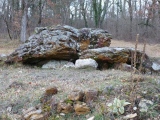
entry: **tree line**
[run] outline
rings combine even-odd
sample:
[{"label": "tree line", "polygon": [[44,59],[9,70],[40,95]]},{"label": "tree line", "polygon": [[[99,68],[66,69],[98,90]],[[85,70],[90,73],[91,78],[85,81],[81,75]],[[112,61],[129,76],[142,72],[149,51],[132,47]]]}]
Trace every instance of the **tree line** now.
[{"label": "tree line", "polygon": [[113,38],[127,40],[134,40],[136,34],[140,34],[142,40],[144,39],[150,42],[156,42],[156,43],[160,42],[160,0],[0,0],[0,38],[20,39],[23,43],[34,31],[34,27],[49,26],[53,26],[59,24],[63,25],[65,24],[70,25],[77,28],[90,27],[106,29],[112,34]]}]

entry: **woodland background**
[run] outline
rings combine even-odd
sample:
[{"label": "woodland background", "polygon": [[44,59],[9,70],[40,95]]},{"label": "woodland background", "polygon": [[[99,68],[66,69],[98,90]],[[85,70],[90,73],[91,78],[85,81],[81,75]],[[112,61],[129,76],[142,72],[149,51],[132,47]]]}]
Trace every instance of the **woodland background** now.
[{"label": "woodland background", "polygon": [[160,0],[0,0],[0,39],[9,39],[13,40],[15,39],[19,39],[23,42],[32,34],[34,33],[34,28],[44,26],[53,26],[59,24],[63,25],[64,24],[70,25],[77,28],[90,27],[106,29],[111,33],[113,38],[121,40],[121,39],[130,41],[135,40],[136,34],[140,34],[140,41],[146,40],[149,43],[160,43]]}]

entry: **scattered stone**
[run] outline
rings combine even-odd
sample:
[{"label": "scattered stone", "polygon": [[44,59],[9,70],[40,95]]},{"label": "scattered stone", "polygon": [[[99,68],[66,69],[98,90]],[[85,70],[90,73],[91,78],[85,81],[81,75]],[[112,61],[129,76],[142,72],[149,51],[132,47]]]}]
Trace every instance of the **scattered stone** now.
[{"label": "scattered stone", "polygon": [[45,119],[43,114],[34,114],[28,119],[31,120],[44,120]]},{"label": "scattered stone", "polygon": [[68,63],[68,61],[60,60],[61,61],[53,60],[51,61],[50,61],[42,66],[43,69],[60,69],[61,68]]},{"label": "scattered stone", "polygon": [[7,111],[10,112],[12,111],[12,107],[10,105],[8,108],[7,106]]},{"label": "scattered stone", "polygon": [[57,111],[57,106],[59,101],[60,101],[56,96],[52,96],[52,97],[50,101],[50,105],[52,113],[56,113]]},{"label": "scattered stone", "polygon": [[55,87],[53,87],[46,89],[45,94],[48,95],[52,95],[57,94],[58,90],[57,87],[53,86]]},{"label": "scattered stone", "polygon": [[90,108],[85,104],[87,103],[82,102],[78,102],[78,103],[74,105],[74,109],[76,114],[79,115],[81,115],[86,114],[90,112]]},{"label": "scattered stone", "polygon": [[142,73],[151,73],[149,74],[156,73],[160,73],[160,63],[157,61],[153,61],[153,62],[149,59],[145,61],[144,61],[142,65],[143,66]]},{"label": "scattered stone", "polygon": [[153,103],[153,102],[149,100],[143,99],[142,99],[139,104],[138,106],[140,107],[140,112],[147,112],[149,107],[154,104]]},{"label": "scattered stone", "polygon": [[135,114],[129,114],[123,117],[123,119],[127,119],[126,120],[135,118],[137,115],[137,113],[133,113]]},{"label": "scattered stone", "polygon": [[157,85],[160,85],[160,79],[157,79],[156,81]]},{"label": "scattered stone", "polygon": [[61,116],[65,116],[65,114],[64,113],[60,113]]},{"label": "scattered stone", "polygon": [[1,55],[0,53],[0,61],[4,61],[7,60],[7,55],[2,53]]},{"label": "scattered stone", "polygon": [[23,109],[22,111],[23,115],[24,115],[32,111],[35,111],[37,109],[35,107],[31,107],[26,110]]},{"label": "scattered stone", "polygon": [[92,69],[96,69],[98,66],[97,62],[94,60],[90,58],[86,59],[80,59],[76,60],[75,64],[75,68],[82,69],[91,68]]},{"label": "scattered stone", "polygon": [[137,109],[137,107],[133,107],[133,110],[136,111]]},{"label": "scattered stone", "polygon": [[73,106],[69,103],[60,102],[59,104],[58,102],[57,109],[58,114],[59,113],[63,113],[67,114],[68,113],[72,113],[74,111]]},{"label": "scattered stone", "polygon": [[98,96],[98,91],[96,90],[89,90],[85,92],[85,102],[88,103],[92,102],[96,100],[97,100]]},{"label": "scattered stone", "polygon": [[25,85],[23,83],[16,81],[15,81],[11,83],[8,88],[9,89],[13,88],[16,89],[20,88],[25,89]]},{"label": "scattered stone", "polygon": [[40,108],[39,110],[31,111],[23,115],[23,118],[26,120],[30,120],[30,119],[32,115],[39,115],[43,112],[42,111]]},{"label": "scattered stone", "polygon": [[153,62],[152,67],[153,70],[156,71],[160,71],[160,64],[156,63],[157,62]]},{"label": "scattered stone", "polygon": [[53,95],[57,94],[58,90],[57,87],[53,86],[55,87],[51,87],[45,90],[45,92],[40,99],[40,101],[44,106],[46,103],[50,103],[52,99],[50,99],[54,96]]},{"label": "scattered stone", "polygon": [[88,120],[94,120],[95,117],[94,116],[87,119]]},{"label": "scattered stone", "polygon": [[68,63],[64,65],[61,69],[70,68],[75,68],[75,66],[73,62],[68,62]]},{"label": "scattered stone", "polygon": [[80,91],[73,91],[72,93],[68,95],[68,99],[74,101],[83,101],[84,97],[84,92]]}]

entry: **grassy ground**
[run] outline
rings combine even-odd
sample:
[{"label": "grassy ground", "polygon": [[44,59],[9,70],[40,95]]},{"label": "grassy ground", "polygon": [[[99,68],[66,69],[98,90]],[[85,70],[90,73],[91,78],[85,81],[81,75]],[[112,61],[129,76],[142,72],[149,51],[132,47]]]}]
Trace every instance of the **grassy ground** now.
[{"label": "grassy ground", "polygon": [[[45,89],[51,86],[57,86],[59,91],[57,95],[62,99],[66,97],[69,93],[75,90],[83,90],[83,91],[91,89],[95,89],[101,91],[107,86],[111,85],[114,87],[114,91],[109,94],[105,95],[105,104],[112,101],[116,97],[131,102],[131,92],[133,91],[131,84],[131,73],[125,71],[115,70],[114,69],[101,71],[95,70],[74,70],[76,69],[63,70],[41,69],[36,67],[32,67],[15,64],[10,66],[4,65],[0,65],[0,115],[8,115],[11,119],[15,119],[19,120],[22,114],[22,110],[39,104],[39,99],[42,95],[44,93]],[[159,87],[160,89],[160,82],[158,85],[158,80],[160,80],[160,76],[154,75],[143,75],[145,81],[139,83],[137,87],[135,87],[136,91],[136,96],[140,96],[146,99],[153,100],[157,106],[159,106],[160,100]],[[19,41],[10,41],[0,40],[0,53],[10,54],[19,44]],[[95,116],[97,118],[94,120],[102,120],[108,118],[108,114],[104,113],[101,106],[97,102],[98,107],[92,110],[93,112],[87,115],[82,116],[84,120],[85,120],[91,116]],[[160,55],[160,45],[147,45],[147,54],[153,57],[159,57]],[[126,47],[134,47],[134,43],[132,43],[121,41],[113,40],[111,46]],[[160,108],[154,108],[146,114],[141,115],[144,120],[146,119],[145,116],[150,115],[149,117],[154,117],[152,113],[160,112]],[[81,120],[83,119],[80,116],[70,115],[62,119]],[[12,107],[12,111],[6,110],[10,107]],[[141,49],[143,45],[139,45],[140,49]],[[14,81],[18,84],[13,85]]]}]

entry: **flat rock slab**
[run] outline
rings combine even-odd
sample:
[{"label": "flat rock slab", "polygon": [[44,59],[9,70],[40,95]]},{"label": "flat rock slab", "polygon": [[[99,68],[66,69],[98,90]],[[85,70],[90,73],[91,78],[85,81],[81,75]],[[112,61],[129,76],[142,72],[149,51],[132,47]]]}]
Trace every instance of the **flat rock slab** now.
[{"label": "flat rock slab", "polygon": [[[81,53],[80,59],[84,59],[91,58],[95,60],[99,63],[104,63],[102,62],[114,64],[115,63],[127,63],[131,64],[131,60],[135,50],[132,48],[125,48],[109,47],[104,47],[100,48],[94,49],[89,49],[82,52]],[[136,63],[139,64],[140,64],[142,55],[143,53],[139,51],[137,51],[137,58]],[[144,57],[144,61],[150,58],[145,54]]]}]

